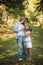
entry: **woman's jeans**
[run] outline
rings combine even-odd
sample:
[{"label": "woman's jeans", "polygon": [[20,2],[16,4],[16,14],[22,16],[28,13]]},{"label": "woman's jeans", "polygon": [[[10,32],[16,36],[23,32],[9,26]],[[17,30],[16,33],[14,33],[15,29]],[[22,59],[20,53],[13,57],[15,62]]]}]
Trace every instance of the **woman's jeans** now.
[{"label": "woman's jeans", "polygon": [[19,36],[17,37],[18,49],[18,59],[21,58],[26,58],[26,47],[24,41],[24,36]]}]

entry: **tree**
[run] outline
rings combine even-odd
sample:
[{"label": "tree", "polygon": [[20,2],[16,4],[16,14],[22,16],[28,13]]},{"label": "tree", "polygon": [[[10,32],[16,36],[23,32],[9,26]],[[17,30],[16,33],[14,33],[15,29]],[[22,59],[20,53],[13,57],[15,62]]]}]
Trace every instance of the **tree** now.
[{"label": "tree", "polygon": [[43,13],[43,0],[39,0],[39,2],[35,4],[38,6],[36,8],[38,11]]},{"label": "tree", "polygon": [[6,10],[11,14],[11,12],[14,16],[15,14],[15,17],[18,17],[18,15],[21,16],[25,15],[23,10],[25,9],[25,5],[24,7],[23,2],[26,0],[0,0],[2,4],[4,4],[6,6]]}]

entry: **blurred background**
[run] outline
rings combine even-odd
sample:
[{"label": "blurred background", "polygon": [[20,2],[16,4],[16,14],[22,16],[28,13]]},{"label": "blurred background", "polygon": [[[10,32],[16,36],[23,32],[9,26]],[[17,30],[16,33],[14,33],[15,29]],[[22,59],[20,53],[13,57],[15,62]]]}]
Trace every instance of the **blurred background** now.
[{"label": "blurred background", "polygon": [[[43,65],[43,0],[0,0],[0,65],[21,65],[19,64],[24,65],[31,65],[29,64],[34,65]],[[15,36],[16,34],[13,30],[15,23],[18,22],[21,17],[25,17],[27,20],[26,26],[31,26],[33,30],[31,34],[32,34],[33,49],[32,50],[33,54],[32,55],[33,59],[32,63],[25,60],[26,61],[23,60],[22,62],[18,62],[16,58],[17,56],[17,43],[15,39]]]}]

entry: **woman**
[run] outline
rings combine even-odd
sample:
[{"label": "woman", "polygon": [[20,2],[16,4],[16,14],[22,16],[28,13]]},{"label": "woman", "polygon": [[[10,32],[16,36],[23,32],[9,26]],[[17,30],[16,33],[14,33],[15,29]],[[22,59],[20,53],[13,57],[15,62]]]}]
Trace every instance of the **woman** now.
[{"label": "woman", "polygon": [[23,39],[24,39],[24,35],[25,23],[26,19],[25,18],[21,18],[19,22],[18,21],[14,27],[14,31],[16,32],[16,37],[18,45],[18,59],[21,60],[23,59],[21,58],[26,58],[26,54],[25,50],[26,52],[25,45]]}]

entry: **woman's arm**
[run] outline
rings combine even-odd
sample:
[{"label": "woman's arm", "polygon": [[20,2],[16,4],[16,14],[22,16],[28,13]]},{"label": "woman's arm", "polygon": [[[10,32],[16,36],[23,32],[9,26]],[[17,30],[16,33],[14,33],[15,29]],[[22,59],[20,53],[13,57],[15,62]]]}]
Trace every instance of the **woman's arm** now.
[{"label": "woman's arm", "polygon": [[14,27],[14,31],[16,32],[20,32],[20,31],[24,30],[25,27],[20,25],[18,22]]},{"label": "woman's arm", "polygon": [[19,26],[17,22],[16,25],[14,27],[14,31],[17,32],[18,32],[18,26]]},{"label": "woman's arm", "polygon": [[30,36],[29,35],[27,32],[27,35],[25,32],[25,36],[26,38]]}]

